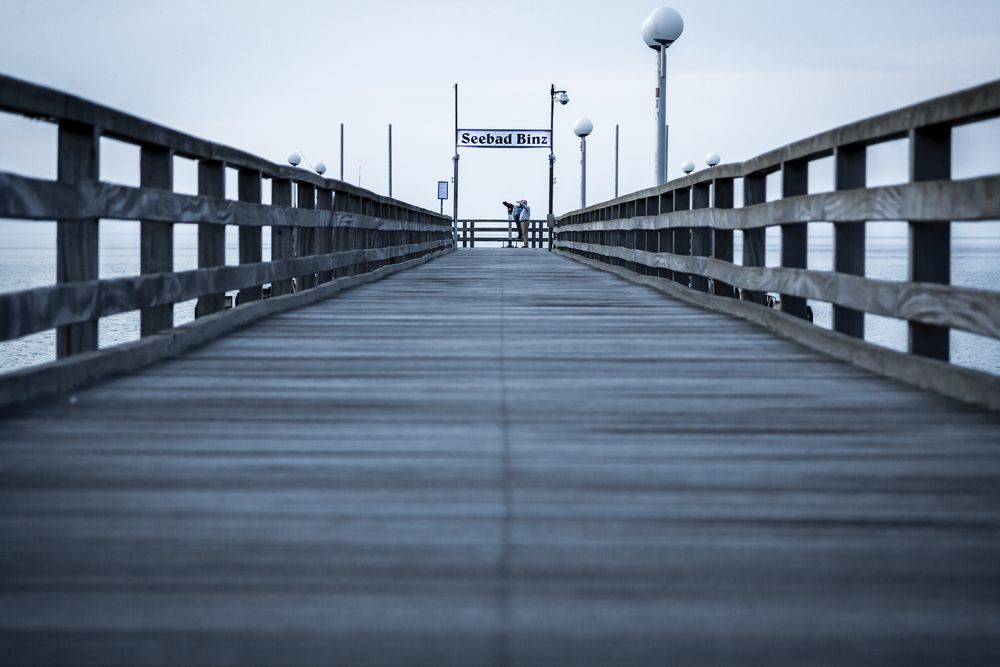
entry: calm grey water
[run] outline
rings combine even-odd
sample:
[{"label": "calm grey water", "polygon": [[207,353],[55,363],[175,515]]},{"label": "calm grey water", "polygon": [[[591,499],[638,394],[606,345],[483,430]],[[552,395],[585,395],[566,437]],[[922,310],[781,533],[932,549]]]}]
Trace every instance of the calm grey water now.
[{"label": "calm grey water", "polygon": [[[0,220],[0,293],[51,284],[55,281],[55,224]],[[953,227],[952,280],[955,285],[1000,291],[1000,223],[956,223]],[[905,223],[870,223],[867,227],[867,273],[869,277],[888,280],[905,280],[907,275],[907,229]],[[100,277],[105,278],[139,274],[138,225],[132,222],[105,221],[101,223],[100,248]],[[54,332],[49,331],[0,344],[0,373],[52,360],[54,356]],[[1000,342],[955,331],[952,335],[952,359],[957,364],[1000,374]],[[899,350],[906,350],[906,321],[866,315],[866,338],[876,344]],[[99,345],[105,347],[137,339],[139,328],[138,312],[102,319],[99,326]],[[832,225],[825,223],[810,224],[809,269],[830,270],[832,266]],[[179,224],[175,229],[175,270],[197,268],[196,226]],[[767,265],[780,265],[780,238],[777,228],[768,231]],[[817,325],[830,328],[832,310],[829,304],[811,301]],[[194,301],[175,304],[175,324],[193,320]],[[238,244],[235,229],[227,228],[227,263],[237,263]],[[736,233],[735,257],[741,257],[740,236]],[[265,257],[269,255],[269,233],[265,230]]]}]

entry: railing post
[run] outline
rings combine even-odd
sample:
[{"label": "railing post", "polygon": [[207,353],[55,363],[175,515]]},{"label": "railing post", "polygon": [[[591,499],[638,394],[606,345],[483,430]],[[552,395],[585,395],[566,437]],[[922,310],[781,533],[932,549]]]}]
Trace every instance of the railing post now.
[{"label": "railing post", "polygon": [[[713,236],[712,255],[715,259],[731,263],[733,262],[733,230],[727,229],[712,229]],[[734,205],[734,178],[729,178],[714,179],[714,207],[721,209],[731,209]],[[714,294],[731,298],[737,296],[734,287],[726,283],[713,280]]]},{"label": "railing post", "polygon": [[[743,230],[743,266],[762,267],[766,265],[766,227]],[[752,174],[744,177],[744,207],[766,203],[766,174]],[[765,294],[759,291],[743,290],[743,299],[749,301],[760,304],[766,304]]]},{"label": "railing post", "polygon": [[[314,244],[315,240],[315,227],[301,226],[297,228],[297,244],[296,255],[300,258],[307,257],[315,254]],[[315,189],[312,184],[300,181],[297,185],[297,208],[311,210],[315,209]],[[299,291],[309,289],[315,286],[315,276],[312,272],[297,277]]]},{"label": "railing post", "polygon": [[[909,226],[910,237],[909,260],[909,279],[913,282],[951,284],[951,250],[950,221],[916,222],[910,221]],[[930,126],[916,129],[910,131],[910,181],[917,182],[951,179],[951,126]],[[910,321],[908,325],[909,351],[913,354],[948,361],[950,357],[950,330],[946,327],[926,324]]]},{"label": "railing post", "polygon": [[[690,255],[691,249],[691,228],[675,228],[673,231],[673,253],[677,255]],[[690,204],[691,188],[683,188],[674,191],[674,211],[679,211],[690,210]],[[674,272],[674,281],[686,287],[690,287],[690,273]]]},{"label": "railing post", "polygon": [[[334,226],[332,235],[333,243],[332,249],[334,253],[344,252],[350,249],[350,238],[348,228],[340,226]],[[333,197],[333,208],[335,212],[335,224],[337,214],[350,212],[350,195],[342,191],[336,191]],[[348,267],[339,267],[333,271],[333,278],[345,277],[349,274]]]},{"label": "railing post", "polygon": [[[316,253],[320,255],[328,255],[332,252],[333,246],[333,227],[323,227],[316,229],[317,238],[316,241]],[[332,211],[333,207],[333,191],[327,188],[318,188],[316,195],[316,209],[323,211]],[[332,271],[320,271],[317,276],[319,284],[325,283],[331,281],[333,276]]]},{"label": "railing post", "polygon": [[[244,265],[262,262],[262,227],[241,224],[238,228],[239,246],[239,263]],[[261,172],[253,169],[240,169],[238,173],[238,201],[261,205],[262,199],[262,193]],[[260,300],[262,293],[260,284],[238,290],[236,305]]]},{"label": "railing post", "polygon": [[[691,232],[691,256],[707,257],[711,255],[712,231],[710,227],[692,227]],[[691,205],[692,209],[706,209],[709,205],[710,183],[699,183],[692,186],[691,194],[692,198]],[[708,277],[701,275],[691,275],[691,287],[702,292],[708,292]]]},{"label": "railing post", "polygon": [[[70,283],[97,279],[99,271],[98,245],[99,223],[97,218],[57,220],[57,273],[56,277],[57,283]],[[58,127],[58,150],[57,178],[60,183],[77,184],[99,180],[99,132],[95,127],[63,121]],[[98,349],[98,324],[97,319],[85,322],[58,327],[56,333],[56,357],[60,358]]]},{"label": "railing post", "polygon": [[[673,254],[673,230],[669,228],[662,228],[657,231],[657,254]],[[674,197],[672,192],[664,193],[659,196],[659,215],[668,214],[674,210]],[[669,269],[661,268],[657,270],[657,275],[668,280],[673,280],[673,272]]]},{"label": "railing post", "polygon": [[[475,245],[475,220],[471,220],[469,223],[470,235],[470,240],[469,247],[474,249]],[[525,241],[526,245],[528,243],[528,239],[526,237]]]},{"label": "railing post", "polygon": [[[198,224],[198,268],[209,268],[225,265],[225,226],[212,224]],[[201,160],[198,164],[198,192],[200,196],[225,199],[225,164],[214,160]],[[198,298],[194,317],[199,318],[223,310],[225,306],[225,294],[207,294]]]},{"label": "railing post", "polygon": [[[271,225],[271,260],[275,261],[292,258],[292,253],[293,228],[286,225]],[[282,178],[272,178],[272,206],[290,207],[292,200],[291,180]],[[293,293],[292,280],[288,278],[271,282],[271,296],[276,297]]]},{"label": "railing post", "polygon": [[[807,268],[808,228],[806,223],[781,224],[781,267],[803,269]],[[808,194],[808,162],[797,160],[782,163],[782,197],[787,198]],[[807,319],[806,298],[781,294],[781,311],[803,319]]]},{"label": "railing post", "polygon": [[[144,275],[174,271],[173,223],[143,220],[140,223],[140,273]],[[140,150],[140,184],[142,188],[155,188],[167,191],[173,191],[173,151],[167,148],[156,146],[142,146]],[[145,337],[173,327],[173,303],[164,305],[140,309],[140,336]]]},{"label": "railing post", "polygon": [[[865,273],[865,222],[834,222],[834,271],[863,277]],[[865,188],[866,183],[866,147],[862,145],[838,146],[834,153],[835,167],[835,190],[840,191]],[[864,312],[833,304],[833,330],[858,338],[864,339]]]}]

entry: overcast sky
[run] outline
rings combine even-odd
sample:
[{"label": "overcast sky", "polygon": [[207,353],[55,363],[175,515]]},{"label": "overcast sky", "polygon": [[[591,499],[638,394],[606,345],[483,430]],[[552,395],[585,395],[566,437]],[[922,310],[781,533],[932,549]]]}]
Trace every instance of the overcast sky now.
[{"label": "overcast sky", "polygon": [[[614,125],[621,124],[621,193],[653,185],[655,57],[638,34],[643,19],[659,3],[635,0],[558,2],[516,0],[509,2],[445,1],[285,2],[242,0],[148,2],[0,0],[0,72],[75,93],[175,128],[282,162],[290,150],[302,150],[312,161],[324,160],[338,176],[339,123],[346,123],[346,180],[360,184],[383,194],[387,189],[386,124],[393,123],[395,196],[436,210],[436,181],[451,177],[453,146],[453,83],[460,83],[460,124],[465,127],[547,127],[549,83],[570,91],[570,105],[556,109],[557,215],[579,204],[579,150],[570,128],[577,117],[589,116],[596,127],[588,143],[589,203],[612,196]],[[1000,0],[843,0],[673,0],[686,22],[684,35],[669,51],[667,114],[670,125],[670,177],[678,176],[680,162],[717,150],[726,162],[738,161],[839,124],[1000,77]],[[547,152],[464,150],[461,162],[462,216],[501,217],[500,199],[528,198],[536,217],[545,217]],[[50,143],[0,122],[0,168],[31,172],[39,159],[54,160]]]}]

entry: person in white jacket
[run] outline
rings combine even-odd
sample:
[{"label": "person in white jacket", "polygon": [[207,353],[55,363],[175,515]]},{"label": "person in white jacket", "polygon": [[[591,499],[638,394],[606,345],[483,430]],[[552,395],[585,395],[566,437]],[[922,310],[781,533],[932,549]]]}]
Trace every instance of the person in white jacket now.
[{"label": "person in white jacket", "polygon": [[522,236],[523,246],[525,248],[529,247],[528,240],[528,227],[530,219],[530,208],[526,200],[522,199],[517,202],[521,210],[518,220],[520,227]]}]

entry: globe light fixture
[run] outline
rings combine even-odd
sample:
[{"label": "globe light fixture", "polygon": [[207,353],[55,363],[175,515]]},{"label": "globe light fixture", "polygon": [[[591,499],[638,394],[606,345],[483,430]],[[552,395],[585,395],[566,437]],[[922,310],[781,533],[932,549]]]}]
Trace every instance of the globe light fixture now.
[{"label": "globe light fixture", "polygon": [[656,146],[655,181],[658,186],[667,182],[667,164],[669,131],[666,122],[666,50],[683,34],[684,22],[680,14],[672,8],[664,6],[654,10],[647,16],[641,27],[641,35],[646,45],[655,50],[657,54],[656,121]]}]

